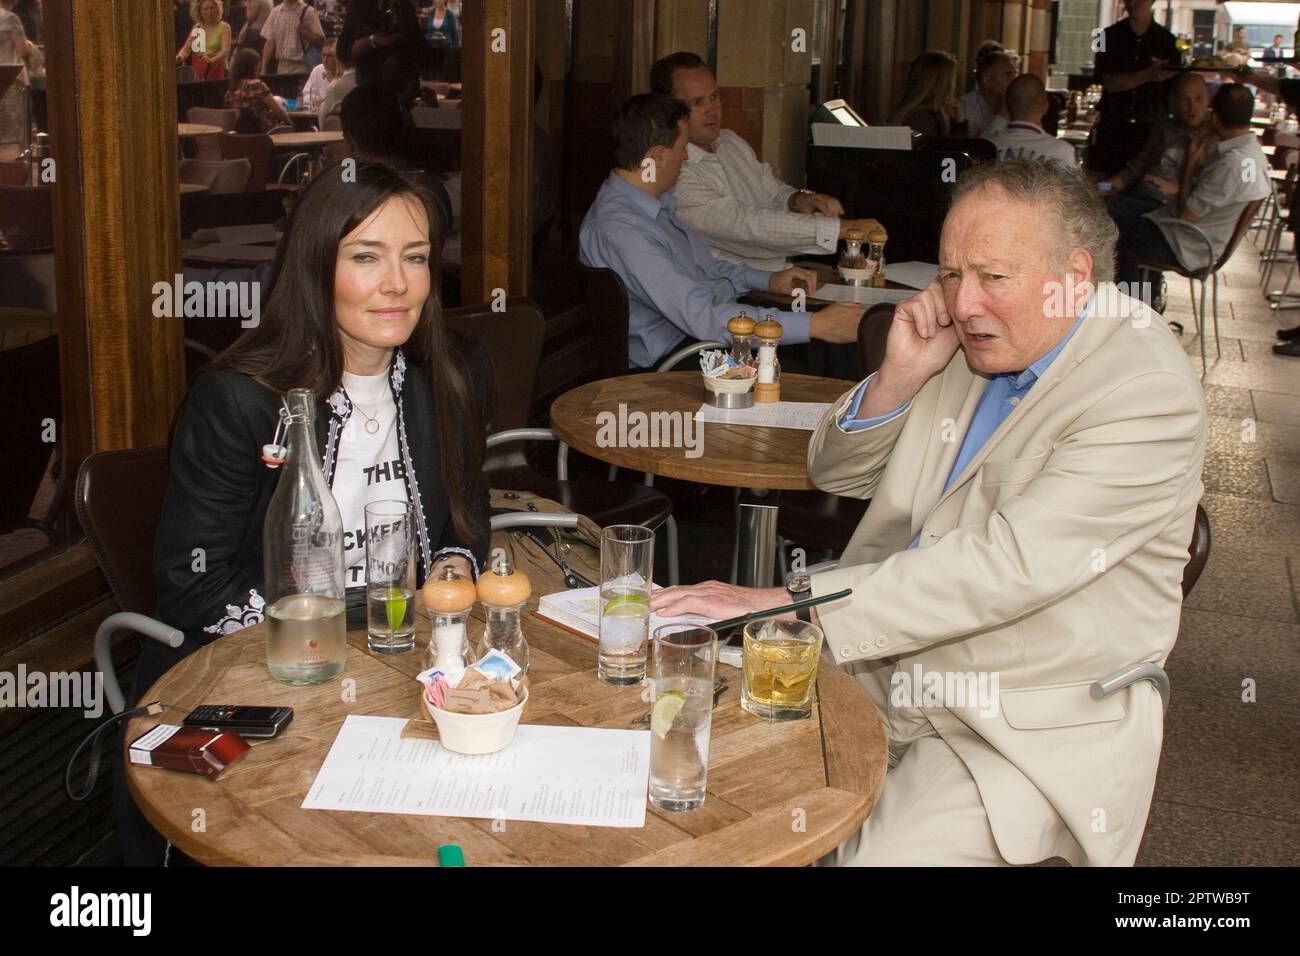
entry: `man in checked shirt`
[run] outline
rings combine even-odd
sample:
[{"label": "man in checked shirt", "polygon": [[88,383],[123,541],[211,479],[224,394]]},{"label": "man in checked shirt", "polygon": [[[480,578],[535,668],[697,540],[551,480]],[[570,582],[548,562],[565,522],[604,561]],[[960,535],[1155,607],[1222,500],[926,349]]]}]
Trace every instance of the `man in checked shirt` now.
[{"label": "man in checked shirt", "polygon": [[696,54],[681,51],[658,60],[651,69],[651,91],[684,101],[689,109],[688,160],[673,191],[679,219],[706,241],[714,257],[768,271],[780,271],[789,266],[788,256],[834,253],[846,231],[855,225],[865,233],[879,224],[872,219],[843,219],[844,208],[835,197],[794,188],[779,181],[740,135],[721,127],[721,101],[714,75]]}]

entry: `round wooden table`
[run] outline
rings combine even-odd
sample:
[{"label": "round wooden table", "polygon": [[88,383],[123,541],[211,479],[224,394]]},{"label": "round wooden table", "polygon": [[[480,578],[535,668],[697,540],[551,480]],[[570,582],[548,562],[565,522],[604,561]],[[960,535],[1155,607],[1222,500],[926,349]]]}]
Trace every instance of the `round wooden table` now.
[{"label": "round wooden table", "polygon": [[[692,458],[683,447],[635,447],[601,444],[599,417],[603,411],[618,417],[623,405],[627,414],[673,412],[692,417],[704,401],[704,389],[699,371],[631,374],[586,384],[559,396],[550,407],[551,430],[563,441],[593,458],[633,470],[694,482],[742,489],[738,545],[738,584],[765,588],[772,585],[779,500],[772,490],[815,490],[807,474],[806,457],[812,431],[704,422],[700,456]],[[851,381],[785,373],[781,378],[782,401],[832,403],[856,384]]]},{"label": "round wooden table", "polygon": [[[870,700],[853,678],[826,659],[821,662],[812,719],[769,724],[739,709],[740,670],[719,664],[718,671],[731,679],[713,714],[707,798],[700,810],[666,814],[648,804],[644,828],[584,827],[509,821],[504,828],[486,819],[311,810],[300,807],[347,715],[417,716],[420,687],[415,678],[431,630],[426,615],[417,614],[417,651],[388,657],[367,652],[365,628],[350,630],[346,679],[304,688],[277,684],[267,672],[264,624],[224,636],[178,663],[143,697],[180,708],[130,722],[125,739],[133,740],[159,722],[176,722],[201,702],[293,706],[295,718],[278,739],[260,742],[215,781],[195,775],[129,765],[127,775],[133,797],[153,826],[183,852],[207,865],[437,865],[437,848],[446,843],[461,845],[468,865],[667,865],[671,866],[804,865],[819,859],[858,830],[872,808],[886,773],[887,749],[882,725]],[[613,687],[595,678],[596,645],[528,614],[523,627],[531,649],[531,689],[523,723],[636,729],[631,722],[646,710],[640,687]],[[470,633],[481,633],[481,617]]]},{"label": "round wooden table", "polygon": [[[685,448],[603,446],[597,442],[600,429],[598,418],[603,411],[618,415],[621,404],[628,412],[675,412],[694,415],[704,402],[704,389],[699,371],[631,374],[577,386],[554,401],[550,410],[551,428],[558,437],[572,447],[596,459],[633,470],[705,484],[771,489],[814,490],[807,475],[806,460],[811,431],[704,422],[701,456],[690,458]],[[857,383],[798,374],[781,375],[782,401],[832,403]]]}]

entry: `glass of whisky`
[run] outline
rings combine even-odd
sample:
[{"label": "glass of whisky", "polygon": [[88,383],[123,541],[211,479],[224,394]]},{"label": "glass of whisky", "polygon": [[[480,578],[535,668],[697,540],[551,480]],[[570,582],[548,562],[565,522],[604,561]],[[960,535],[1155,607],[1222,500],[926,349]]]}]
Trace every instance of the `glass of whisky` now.
[{"label": "glass of whisky", "polygon": [[743,632],[741,707],[748,712],[768,721],[798,720],[810,717],[812,710],[812,694],[823,637],[823,631],[816,625],[801,621],[781,621],[765,619],[748,623]]}]

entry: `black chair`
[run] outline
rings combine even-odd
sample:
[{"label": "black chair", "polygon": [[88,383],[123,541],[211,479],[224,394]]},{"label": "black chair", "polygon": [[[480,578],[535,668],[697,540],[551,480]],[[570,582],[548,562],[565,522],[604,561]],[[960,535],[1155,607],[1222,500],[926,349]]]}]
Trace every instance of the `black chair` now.
[{"label": "black chair", "polygon": [[1182,584],[1184,599],[1190,595],[1208,560],[1211,546],[1211,534],[1208,515],[1202,506],[1198,504],[1195,516],[1193,534],[1189,548],[1189,560],[1184,569]]},{"label": "black chair", "polygon": [[626,289],[619,275],[613,269],[589,267],[579,262],[578,269],[582,280],[584,301],[594,341],[599,377],[611,377],[626,374],[629,366],[628,350],[629,304]]},{"label": "black chair", "polygon": [[[21,388],[14,388],[6,413],[0,420],[0,446],[5,449],[6,493],[0,500],[0,535],[22,528],[37,528],[53,543],[60,538],[57,519],[63,500],[62,444],[45,440],[51,435],[60,436],[62,425],[58,335],[50,335],[35,342],[0,351],[0,380],[23,384]],[[45,515],[33,517],[30,512],[54,454],[55,458],[56,484],[54,498]],[[43,425],[48,419],[54,423],[52,431]]]},{"label": "black chair", "polygon": [[569,480],[567,472],[567,446],[560,444],[556,479],[538,473],[526,458],[526,441],[557,441],[550,429],[526,427],[546,320],[534,304],[525,297],[508,298],[505,313],[495,312],[486,304],[458,308],[443,313],[448,327],[479,339],[491,357],[495,400],[484,470],[492,487],[528,491],[561,503],[568,511],[585,515],[602,526],[613,524],[636,524],[655,529],[664,525],[670,583],[678,583],[677,531],[670,498],[653,488],[631,482]]},{"label": "black chair", "polygon": [[106,698],[113,713],[120,713],[126,703],[116,677],[111,648],[112,635],[118,630],[129,629],[174,648],[183,642],[183,633],[150,617],[156,610],[157,594],[152,569],[154,538],[160,520],[168,476],[168,447],[158,445],[135,449],[98,452],[87,457],[78,472],[75,497],[77,517],[121,611],[106,618],[99,627],[94,642],[96,664],[104,679]]},{"label": "black chair", "polygon": [[[778,544],[778,562],[783,577],[787,569],[785,546],[792,545],[837,556],[843,551],[866,512],[870,500],[835,495],[820,491],[793,491],[781,493],[777,522]],[[879,368],[883,360],[887,338],[895,308],[894,304],[879,304],[867,309],[859,323],[858,344],[865,375],[870,375]]]}]

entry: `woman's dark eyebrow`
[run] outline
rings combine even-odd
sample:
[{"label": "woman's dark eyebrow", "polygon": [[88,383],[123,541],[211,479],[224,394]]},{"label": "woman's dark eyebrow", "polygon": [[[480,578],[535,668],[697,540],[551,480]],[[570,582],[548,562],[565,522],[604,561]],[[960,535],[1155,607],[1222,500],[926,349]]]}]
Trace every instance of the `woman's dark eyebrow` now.
[{"label": "woman's dark eyebrow", "polygon": [[[343,245],[347,246],[352,245],[357,245],[369,247],[388,248],[388,244],[381,240],[359,239],[355,239],[344,242]],[[420,246],[432,246],[428,240],[417,240],[405,244],[403,248],[407,249]]]}]

